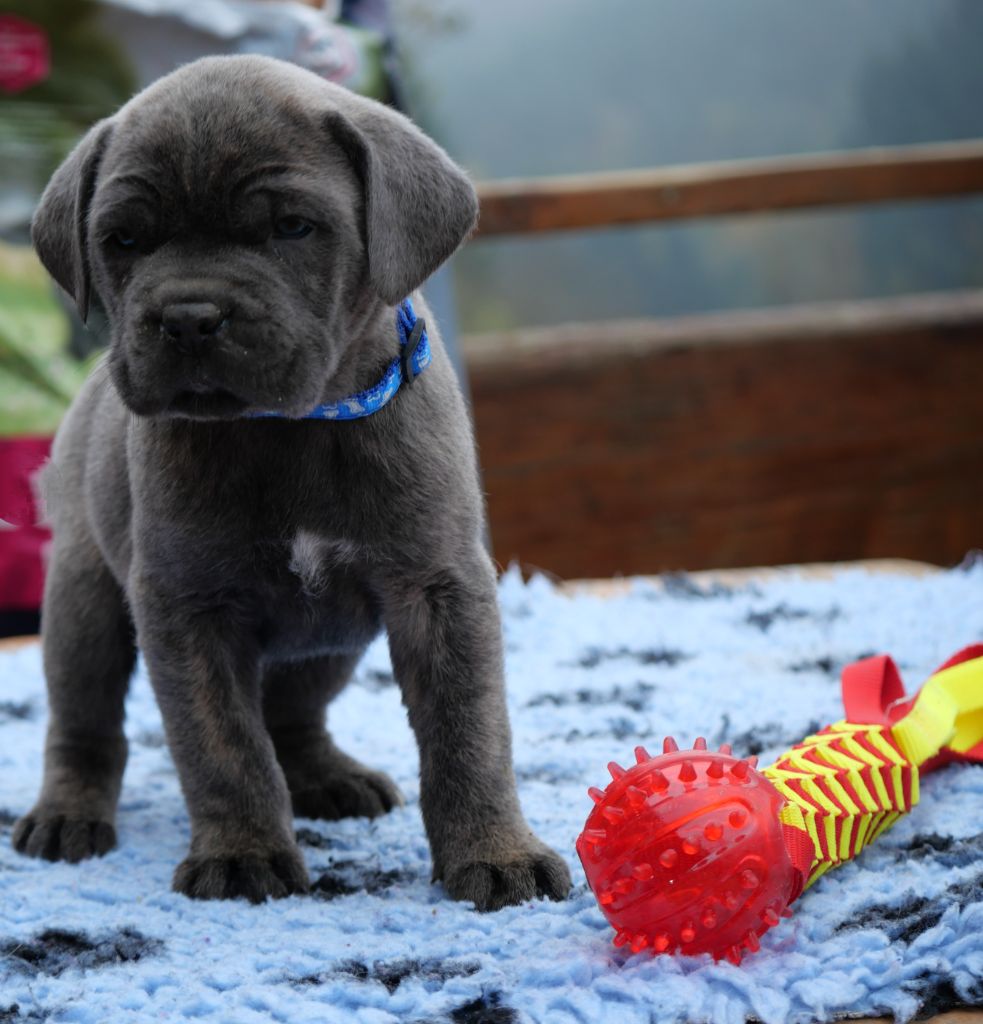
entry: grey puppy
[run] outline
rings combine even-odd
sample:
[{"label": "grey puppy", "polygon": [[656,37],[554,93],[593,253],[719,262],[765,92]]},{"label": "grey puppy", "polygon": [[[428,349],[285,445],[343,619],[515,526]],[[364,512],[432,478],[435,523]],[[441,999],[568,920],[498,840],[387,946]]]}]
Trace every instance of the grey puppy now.
[{"label": "grey puppy", "polygon": [[53,176],[32,223],[35,245],[46,268],[85,313],[93,290],[106,308],[112,330],[110,350],[69,411],[55,441],[46,487],[55,540],[43,601],[43,650],[51,713],[41,797],[14,828],[13,845],[25,854],[74,861],[109,851],[127,747],[123,732],[124,698],[138,645],[145,657],[191,818],[191,850],[174,874],[174,888],[195,898],[280,897],[309,887],[290,812],[324,819],[380,815],[402,801],[392,781],[340,751],[325,728],[325,706],[344,687],[367,644],[385,627],[396,675],[420,751],[422,812],[432,851],[433,874],[453,897],[489,910],[541,895],[563,899],[571,883],[566,863],[531,833],[518,804],[512,766],[494,571],[482,542],[484,516],[466,407],[431,324],[432,364],[373,415],[344,423],[304,418],[309,410],[373,386],[400,351],[394,309],[457,248],[475,225],[474,189],[449,157],[402,116],[284,63],[256,56],[199,60],[158,81],[89,133]]}]

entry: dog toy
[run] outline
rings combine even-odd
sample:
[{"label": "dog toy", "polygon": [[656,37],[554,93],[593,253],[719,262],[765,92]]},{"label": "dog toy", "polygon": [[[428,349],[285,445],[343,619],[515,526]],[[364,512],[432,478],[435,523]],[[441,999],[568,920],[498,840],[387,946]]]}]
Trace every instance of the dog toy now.
[{"label": "dog toy", "polygon": [[739,963],[745,951],[757,951],[761,935],[791,913],[788,906],[826,871],[854,857],[918,802],[920,775],[953,761],[983,761],[983,644],[961,650],[931,676],[916,695],[907,698],[898,670],[889,656],[868,658],[846,667],[841,678],[845,718],[800,742],[769,767],[758,771],[756,758],[736,759],[727,743],[715,752],[699,737],[691,750],[680,750],[673,738],[665,738],[662,755],[653,757],[642,747],[635,747],[636,763],[627,769],[611,761],[609,786],[587,790],[595,805],[575,845],[589,883],[606,917],[615,929],[614,945],[658,953],[707,954]]}]

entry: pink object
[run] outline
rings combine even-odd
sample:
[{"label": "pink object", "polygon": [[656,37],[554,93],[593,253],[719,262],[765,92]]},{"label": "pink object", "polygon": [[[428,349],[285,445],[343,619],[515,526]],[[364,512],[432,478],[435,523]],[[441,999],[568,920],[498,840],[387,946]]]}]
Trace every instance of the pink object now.
[{"label": "pink object", "polygon": [[37,524],[41,512],[34,485],[34,477],[49,455],[51,439],[46,437],[19,437],[15,438],[0,438],[0,554],[0,609],[35,610],[40,606],[43,586],[43,552],[50,539],[50,530]]},{"label": "pink object", "polygon": [[2,14],[0,18],[0,92],[14,94],[25,90],[45,80],[50,75],[50,51],[47,35],[41,27],[32,22],[14,15]]}]

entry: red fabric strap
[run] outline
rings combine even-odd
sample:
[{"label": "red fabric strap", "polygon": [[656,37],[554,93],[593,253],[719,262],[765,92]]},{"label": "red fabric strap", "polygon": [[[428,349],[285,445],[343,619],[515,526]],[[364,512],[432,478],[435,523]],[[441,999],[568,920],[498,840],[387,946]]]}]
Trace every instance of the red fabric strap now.
[{"label": "red fabric strap", "polygon": [[843,669],[841,680],[842,697],[846,720],[855,724],[891,725],[902,717],[907,711],[913,698],[904,701],[905,689],[896,665],[890,656],[879,655],[850,664]]}]

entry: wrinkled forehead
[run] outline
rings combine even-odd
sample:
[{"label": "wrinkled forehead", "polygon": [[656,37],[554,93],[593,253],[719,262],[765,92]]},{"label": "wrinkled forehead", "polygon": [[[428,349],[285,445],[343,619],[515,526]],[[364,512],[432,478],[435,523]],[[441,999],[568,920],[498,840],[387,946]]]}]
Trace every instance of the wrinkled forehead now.
[{"label": "wrinkled forehead", "polygon": [[236,193],[265,188],[325,198],[351,206],[360,200],[360,185],[348,158],[327,131],[323,112],[309,108],[296,96],[271,93],[258,88],[232,88],[228,82],[202,82],[194,88],[178,88],[162,93],[152,93],[121,111],[104,159],[105,174],[100,176],[99,191],[116,197],[130,190],[155,189],[172,200],[183,200],[192,205],[221,196],[228,198]]}]

